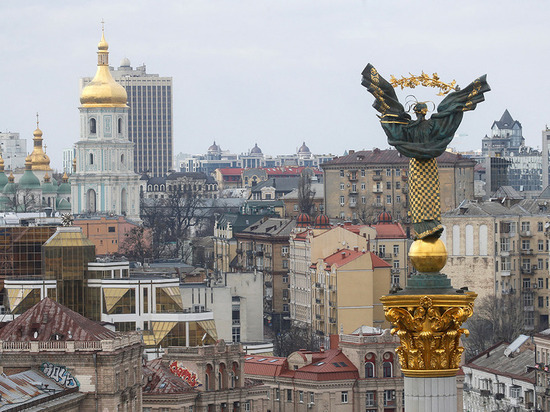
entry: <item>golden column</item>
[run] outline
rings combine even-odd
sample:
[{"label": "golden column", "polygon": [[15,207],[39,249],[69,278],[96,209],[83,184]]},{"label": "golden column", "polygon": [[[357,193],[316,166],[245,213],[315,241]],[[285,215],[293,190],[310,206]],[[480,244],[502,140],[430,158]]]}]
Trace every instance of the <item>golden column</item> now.
[{"label": "golden column", "polygon": [[[454,82],[444,84],[435,73],[431,76],[424,74],[398,79],[392,76],[388,83],[370,63],[363,72],[362,84],[375,97],[374,108],[381,113],[380,122],[389,142],[404,156],[410,158],[409,165],[410,212],[415,233],[415,240],[408,252],[412,263],[417,272],[409,278],[405,289],[394,290],[382,298],[386,319],[394,325],[390,333],[399,335],[401,345],[396,349],[404,376],[405,404],[407,412],[422,411],[457,411],[456,376],[464,349],[460,344],[460,337],[469,333],[461,325],[473,314],[474,300],[478,295],[465,289],[454,289],[449,280],[441,271],[446,263],[447,251],[440,237],[443,231],[441,223],[439,174],[437,159],[452,140],[465,112],[474,109],[478,103],[484,100],[483,94],[490,90],[485,76],[481,76],[461,91]],[[440,95],[446,95],[430,118],[426,117],[428,110],[428,102],[413,101],[408,103],[408,109],[418,117],[414,121],[398,100],[394,87],[415,87],[420,85],[440,88]]]}]

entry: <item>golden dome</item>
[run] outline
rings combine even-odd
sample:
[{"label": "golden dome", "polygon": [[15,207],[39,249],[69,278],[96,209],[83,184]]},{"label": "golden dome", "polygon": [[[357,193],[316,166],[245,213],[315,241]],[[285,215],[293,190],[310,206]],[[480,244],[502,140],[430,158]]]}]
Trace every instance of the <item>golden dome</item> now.
[{"label": "golden dome", "polygon": [[81,91],[80,100],[82,107],[127,107],[127,93],[123,86],[116,82],[110,73],[108,61],[108,44],[105,40],[103,33],[102,38],[98,45],[98,58],[97,71],[92,81]]},{"label": "golden dome", "polygon": [[10,176],[8,177],[8,181],[11,183],[13,183],[15,179],[13,174],[14,173],[10,172]]},{"label": "golden dome", "polygon": [[1,155],[1,152],[0,154],[0,173],[3,172],[4,172],[5,164],[5,163]]},{"label": "golden dome", "polygon": [[43,133],[38,127],[33,133],[33,141],[34,141],[32,153],[25,159],[29,161],[32,165],[31,170],[50,171],[52,170],[50,166],[50,160],[44,151],[42,145],[42,137]]}]

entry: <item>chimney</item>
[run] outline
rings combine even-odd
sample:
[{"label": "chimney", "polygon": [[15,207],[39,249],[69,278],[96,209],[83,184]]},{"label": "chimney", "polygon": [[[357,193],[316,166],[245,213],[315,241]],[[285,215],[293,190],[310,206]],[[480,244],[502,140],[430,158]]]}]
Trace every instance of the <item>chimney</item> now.
[{"label": "chimney", "polygon": [[322,354],[325,350],[324,345],[320,345],[320,351]]},{"label": "chimney", "polygon": [[350,154],[350,155],[355,153],[355,150],[351,149],[347,152]]},{"label": "chimney", "polygon": [[358,252],[359,249],[358,246],[354,246],[354,251]]}]

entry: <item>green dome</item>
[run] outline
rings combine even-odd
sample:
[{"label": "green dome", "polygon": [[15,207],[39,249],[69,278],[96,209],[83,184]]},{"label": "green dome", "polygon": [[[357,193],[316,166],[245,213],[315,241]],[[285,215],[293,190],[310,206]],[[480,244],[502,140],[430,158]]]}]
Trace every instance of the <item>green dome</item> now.
[{"label": "green dome", "polygon": [[57,190],[57,193],[61,195],[66,194],[71,194],[71,186],[69,182],[64,182],[60,184]]},{"label": "green dome", "polygon": [[16,187],[14,182],[8,182],[4,187],[2,191],[2,193],[7,194],[12,194],[16,193]]},{"label": "green dome", "polygon": [[34,174],[31,170],[25,170],[22,177],[20,179],[18,183],[19,184],[19,188],[24,189],[39,189],[41,185],[39,180]]},{"label": "green dome", "polygon": [[0,172],[0,190],[4,188],[4,187],[8,182],[8,178],[5,174],[4,172]]},{"label": "green dome", "polygon": [[62,211],[69,211],[71,210],[71,206],[69,202],[65,199],[61,199],[58,204],[57,206],[57,210]]},{"label": "green dome", "polygon": [[[42,194],[56,194],[57,192],[57,188],[53,183],[49,181],[46,181],[42,183]],[[1,184],[1,175],[0,177],[0,186]]]}]

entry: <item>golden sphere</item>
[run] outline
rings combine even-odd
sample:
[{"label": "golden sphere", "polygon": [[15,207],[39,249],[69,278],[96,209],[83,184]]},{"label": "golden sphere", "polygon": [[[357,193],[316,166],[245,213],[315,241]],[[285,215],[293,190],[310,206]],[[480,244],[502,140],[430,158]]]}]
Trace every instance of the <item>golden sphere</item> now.
[{"label": "golden sphere", "polygon": [[428,239],[419,239],[413,242],[409,251],[409,256],[414,267],[420,272],[438,272],[445,266],[447,258],[447,251],[442,239],[426,238]]}]

